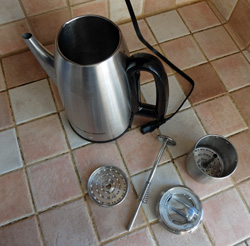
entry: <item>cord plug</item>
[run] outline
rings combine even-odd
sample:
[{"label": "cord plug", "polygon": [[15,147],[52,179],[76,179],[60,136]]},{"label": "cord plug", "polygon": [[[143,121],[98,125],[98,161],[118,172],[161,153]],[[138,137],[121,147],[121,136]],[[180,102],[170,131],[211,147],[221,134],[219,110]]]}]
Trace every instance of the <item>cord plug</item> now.
[{"label": "cord plug", "polygon": [[165,123],[165,122],[164,118],[163,120],[159,120],[151,121],[141,126],[140,130],[142,134],[145,134],[153,131],[158,128],[163,124]]}]

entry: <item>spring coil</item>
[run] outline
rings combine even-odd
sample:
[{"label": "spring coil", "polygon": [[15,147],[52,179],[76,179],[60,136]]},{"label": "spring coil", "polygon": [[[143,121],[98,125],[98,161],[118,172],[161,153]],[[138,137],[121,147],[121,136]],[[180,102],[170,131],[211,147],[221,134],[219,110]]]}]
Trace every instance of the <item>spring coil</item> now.
[{"label": "spring coil", "polygon": [[149,190],[151,183],[147,182],[144,187],[144,188],[140,194],[138,198],[138,200],[142,201],[143,203],[147,203],[148,201],[149,194]]}]

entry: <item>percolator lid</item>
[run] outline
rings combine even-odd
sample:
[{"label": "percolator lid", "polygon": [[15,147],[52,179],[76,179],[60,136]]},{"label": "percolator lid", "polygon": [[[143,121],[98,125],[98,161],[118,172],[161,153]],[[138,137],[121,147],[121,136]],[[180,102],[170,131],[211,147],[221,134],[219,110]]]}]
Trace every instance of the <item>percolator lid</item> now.
[{"label": "percolator lid", "polygon": [[171,232],[177,234],[183,234],[187,232],[191,232],[195,230],[201,222],[203,217],[203,208],[200,200],[198,196],[190,189],[186,187],[182,186],[177,186],[179,187],[174,187],[161,194],[160,200],[157,206],[158,219],[164,226],[167,229]]}]

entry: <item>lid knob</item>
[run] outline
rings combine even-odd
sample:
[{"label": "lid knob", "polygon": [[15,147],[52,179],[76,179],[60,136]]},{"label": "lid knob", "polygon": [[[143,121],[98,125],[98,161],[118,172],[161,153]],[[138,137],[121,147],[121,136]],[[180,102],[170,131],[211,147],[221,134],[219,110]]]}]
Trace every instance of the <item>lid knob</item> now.
[{"label": "lid knob", "polygon": [[181,234],[194,231],[198,226],[200,224],[203,217],[203,210],[202,205],[198,196],[193,193],[193,191],[186,187],[180,186],[182,187],[175,187],[168,190],[162,194],[159,202],[157,207],[158,211],[157,210],[159,220],[168,230],[176,234]]}]

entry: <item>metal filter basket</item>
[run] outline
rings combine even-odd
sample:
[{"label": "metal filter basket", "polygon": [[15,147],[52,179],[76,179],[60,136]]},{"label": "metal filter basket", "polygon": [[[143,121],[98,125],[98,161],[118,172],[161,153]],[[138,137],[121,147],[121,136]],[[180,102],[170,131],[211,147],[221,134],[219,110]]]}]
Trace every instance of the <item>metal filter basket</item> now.
[{"label": "metal filter basket", "polygon": [[89,178],[88,183],[88,192],[91,199],[99,205],[103,207],[111,207],[115,206],[119,204],[124,200],[127,195],[129,187],[128,179],[127,179],[126,175],[122,170],[117,167],[113,166],[101,166],[94,171]]},{"label": "metal filter basket", "polygon": [[232,144],[225,138],[221,136],[217,135],[207,135],[198,140],[193,149],[188,153],[186,161],[186,166],[188,174],[195,180],[202,183],[206,183],[212,181],[224,179],[228,177],[234,173],[237,167],[238,161],[238,156],[236,150]]}]

